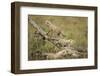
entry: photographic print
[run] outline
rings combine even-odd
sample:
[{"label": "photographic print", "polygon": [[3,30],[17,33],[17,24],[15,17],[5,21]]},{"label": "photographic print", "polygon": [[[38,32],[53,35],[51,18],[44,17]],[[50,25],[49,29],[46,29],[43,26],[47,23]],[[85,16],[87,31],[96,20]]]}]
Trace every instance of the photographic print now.
[{"label": "photographic print", "polygon": [[53,4],[41,3],[21,2],[15,2],[11,3],[11,72],[15,74],[35,73],[48,72],[68,71],[78,70],[97,69],[97,53],[98,55],[97,48],[97,28],[98,30],[97,23],[97,7],[91,6],[85,6],[71,5]]},{"label": "photographic print", "polygon": [[87,47],[88,39],[88,35],[87,37],[88,31],[88,18],[86,17],[77,17],[71,16],[73,17],[69,16],[58,16],[42,15],[28,15],[28,60],[46,60],[63,59],[72,59],[87,58],[88,56],[88,49],[87,51],[88,45]]}]

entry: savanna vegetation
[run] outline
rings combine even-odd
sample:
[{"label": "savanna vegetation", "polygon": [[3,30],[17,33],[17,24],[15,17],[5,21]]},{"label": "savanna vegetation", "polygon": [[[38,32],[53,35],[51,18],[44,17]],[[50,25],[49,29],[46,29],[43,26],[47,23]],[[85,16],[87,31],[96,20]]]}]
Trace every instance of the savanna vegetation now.
[{"label": "savanna vegetation", "polygon": [[[87,37],[88,35],[87,35],[88,33],[87,31],[89,31],[87,30],[89,28],[87,27],[87,21],[88,21],[88,18],[87,17],[71,17],[71,16],[43,16],[43,15],[30,15],[28,16],[28,58],[29,60],[50,60],[50,59],[76,59],[76,58],[87,58],[87,55],[88,55],[87,46],[89,45],[87,43],[88,42],[88,37]],[[41,36],[41,33],[40,32],[38,32],[38,30],[36,28],[33,27],[33,25],[30,23],[29,18],[31,18],[46,34],[49,37],[49,39],[46,39],[45,37]],[[67,40],[67,43],[69,41],[69,44],[71,43],[72,40],[72,44],[70,46],[69,45],[65,45],[66,43],[63,43],[64,45],[61,45],[62,44],[56,43],[57,41],[56,40],[54,42],[50,40],[48,40],[51,39],[52,37],[56,39],[56,38],[58,38],[64,41],[64,40]],[[66,48],[65,47],[70,47],[70,48],[73,49],[70,51],[70,53],[73,52],[72,54],[66,54],[66,50],[65,50],[62,47]],[[77,52],[78,55],[77,56],[73,54],[74,52]],[[62,51],[64,53],[63,55],[59,56],[61,54]],[[49,23],[50,27],[48,26],[48,23]],[[69,52],[68,50],[67,52]],[[72,50],[75,50],[75,51]],[[51,22],[49,23],[49,22]],[[61,42],[62,43],[62,41]],[[61,51],[61,50],[63,50]],[[50,23],[51,23],[51,24]],[[52,26],[53,25],[53,26]],[[57,45],[56,44],[57,44]],[[69,49],[70,50],[70,49]],[[72,54],[73,54],[73,55]],[[48,56],[48,57],[47,57]]]}]

